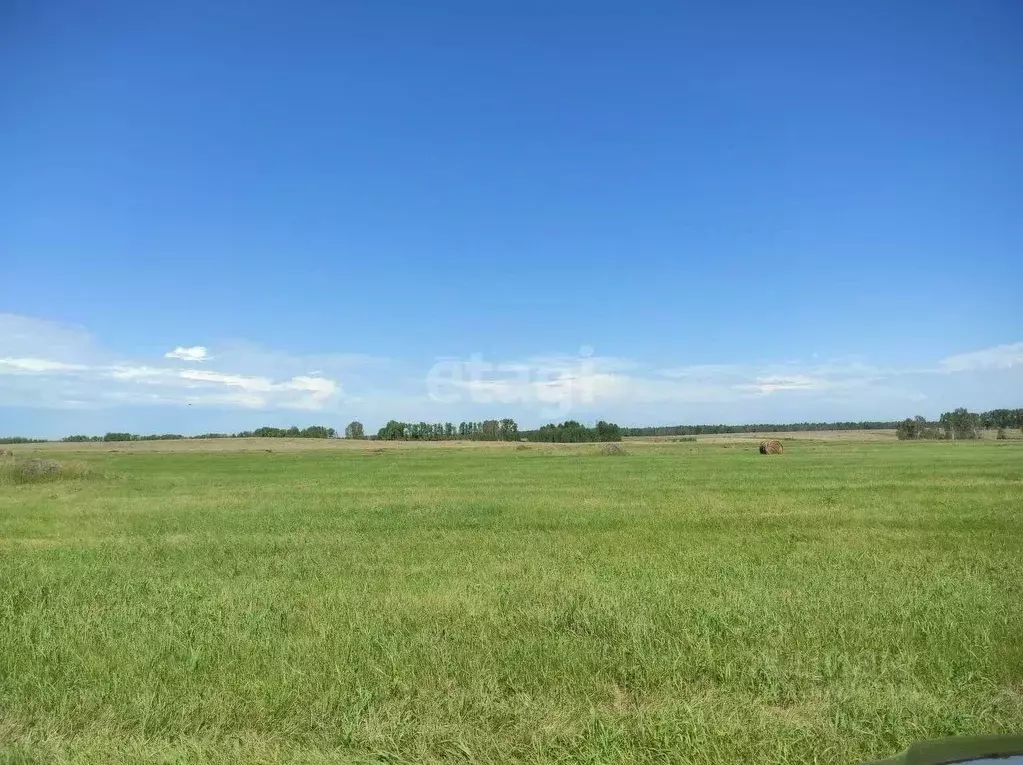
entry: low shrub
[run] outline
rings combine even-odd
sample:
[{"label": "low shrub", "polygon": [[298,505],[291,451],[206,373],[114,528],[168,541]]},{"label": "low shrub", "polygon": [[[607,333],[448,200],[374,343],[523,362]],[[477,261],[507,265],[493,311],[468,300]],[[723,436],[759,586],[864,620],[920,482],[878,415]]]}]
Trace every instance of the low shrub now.
[{"label": "low shrub", "polygon": [[0,463],[0,483],[19,484],[37,483],[80,479],[89,476],[90,472],[87,466],[76,463],[63,463],[55,460],[43,458],[28,458]]}]

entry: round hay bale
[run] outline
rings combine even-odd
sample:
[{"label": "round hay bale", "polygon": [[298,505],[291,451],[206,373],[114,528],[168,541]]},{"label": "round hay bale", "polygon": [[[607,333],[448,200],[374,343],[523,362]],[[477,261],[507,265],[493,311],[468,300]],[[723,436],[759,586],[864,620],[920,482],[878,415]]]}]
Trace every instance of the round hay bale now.
[{"label": "round hay bale", "polygon": [[779,455],[783,453],[784,449],[780,441],[776,440],[765,440],[760,443],[759,448],[760,454],[769,455]]},{"label": "round hay bale", "polygon": [[601,453],[605,455],[624,455],[625,451],[619,443],[612,442],[604,444],[601,448]]}]

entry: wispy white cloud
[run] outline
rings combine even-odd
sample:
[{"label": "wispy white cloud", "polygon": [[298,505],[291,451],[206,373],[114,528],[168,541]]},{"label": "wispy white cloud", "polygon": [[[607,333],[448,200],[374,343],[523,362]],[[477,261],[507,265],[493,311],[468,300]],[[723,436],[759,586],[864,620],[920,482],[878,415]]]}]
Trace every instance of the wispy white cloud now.
[{"label": "wispy white cloud", "polygon": [[88,368],[84,365],[67,363],[45,359],[33,358],[18,358],[6,357],[0,359],[0,373],[5,371],[15,373],[37,374],[51,372],[63,372],[84,370]]},{"label": "wispy white cloud", "polygon": [[[97,345],[87,333],[51,322],[0,314],[0,404],[54,408],[81,408],[133,404],[198,405],[260,409],[325,410],[344,400],[344,387],[336,375],[339,368],[350,371],[358,367],[358,359],[369,365],[369,358],[325,355],[307,358],[263,351],[253,346],[237,346],[224,354],[222,369],[198,369],[164,364],[161,360],[120,358]],[[194,362],[212,360],[204,345],[171,350],[163,357]]]},{"label": "wispy white cloud", "polygon": [[1008,369],[1017,366],[1023,366],[1023,342],[1011,343],[982,350],[950,356],[942,360],[940,364],[942,370],[949,372],[965,372],[983,370]]},{"label": "wispy white cloud", "polygon": [[[940,401],[946,396],[937,383],[940,369],[911,367],[880,367],[858,358],[755,364],[699,364],[653,367],[634,360],[610,359],[584,354],[573,356],[552,356],[500,363],[485,363],[477,357],[463,362],[444,360],[427,379],[433,401],[448,404],[515,404],[536,410],[548,417],[575,412],[608,412],[655,405],[671,411],[695,411],[692,407],[713,407],[714,414],[698,414],[700,421],[735,418],[734,412],[762,408],[787,408],[803,419],[807,409],[820,405],[851,408],[858,405],[866,415],[876,408],[892,411],[901,406],[916,406],[934,391]],[[992,369],[1009,367],[1013,346],[970,354],[974,367]]]},{"label": "wispy white cloud", "polygon": [[637,361],[586,355],[537,357],[521,361],[488,364],[477,357],[463,362],[446,360],[438,364],[428,377],[428,386],[433,400],[441,403],[516,404],[546,408],[552,414],[620,405],[675,404],[724,404],[783,391],[835,391],[864,384],[866,369],[808,369],[803,373],[795,364],[758,367],[735,365],[694,365],[653,369]]},{"label": "wispy white cloud", "polygon": [[664,368],[656,371],[658,375],[670,378],[687,378],[698,379],[719,378],[740,372],[743,367],[732,364],[698,364],[685,366]]},{"label": "wispy white cloud", "polygon": [[774,375],[756,378],[755,382],[739,384],[734,387],[738,390],[747,390],[754,391],[764,394],[768,394],[779,391],[798,391],[821,390],[830,387],[830,381],[801,374],[787,376]]},{"label": "wispy white cloud", "polygon": [[202,370],[184,370],[177,373],[179,378],[189,383],[213,387],[224,386],[235,390],[227,394],[217,394],[224,400],[236,401],[241,405],[256,408],[268,408],[272,403],[281,408],[318,410],[337,400],[342,395],[342,387],[337,381],[316,375],[300,375],[279,382],[266,377],[224,373]]},{"label": "wispy white cloud", "polygon": [[883,381],[901,374],[900,370],[884,370],[858,362],[854,363],[835,362],[807,365],[796,362],[790,362],[784,365],[745,370],[743,374],[744,380],[734,386],[736,390],[765,395],[788,392],[793,393],[826,394],[833,395],[871,388],[878,392]]},{"label": "wispy white cloud", "polygon": [[266,392],[272,389],[274,385],[272,381],[266,378],[223,373],[203,370],[187,370],[176,373],[181,379],[195,381],[202,383],[217,384],[240,388],[254,392]]},{"label": "wispy white cloud", "polygon": [[112,366],[95,368],[99,375],[119,380],[132,381],[149,381],[158,382],[162,379],[166,379],[174,376],[175,370],[142,365],[118,364]]},{"label": "wispy white cloud", "polygon": [[179,346],[173,350],[166,353],[164,357],[170,359],[176,359],[193,362],[199,362],[207,360],[211,358],[207,348],[202,346],[185,347]]},{"label": "wispy white cloud", "polygon": [[962,405],[978,408],[1017,405],[1023,385],[1023,341],[956,355],[923,366],[876,366],[861,358],[730,364],[647,364],[639,360],[595,355],[587,347],[574,354],[544,355],[491,363],[479,357],[440,360],[429,372],[413,365],[359,354],[291,354],[236,341],[180,348],[154,357],[128,357],[105,348],[86,331],[58,323],[0,314],[0,406],[86,409],[129,405],[194,406],[251,411],[292,410],[347,413],[366,419],[461,419],[482,416],[515,416],[528,423],[543,419],[602,417],[628,422],[714,421],[837,418],[840,412],[884,419],[914,413],[924,401],[930,409]]}]

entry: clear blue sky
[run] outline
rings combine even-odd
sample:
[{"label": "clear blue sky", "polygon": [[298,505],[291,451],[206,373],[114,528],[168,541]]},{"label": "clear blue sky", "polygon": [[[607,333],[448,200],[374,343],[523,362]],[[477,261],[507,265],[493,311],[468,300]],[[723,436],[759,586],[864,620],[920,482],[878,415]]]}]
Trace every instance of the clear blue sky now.
[{"label": "clear blue sky", "polygon": [[[446,420],[503,412],[529,424],[560,417],[533,396],[545,373],[565,388],[590,375],[596,384],[570,414],[640,423],[929,415],[957,402],[977,408],[1023,405],[1023,7],[1016,0],[828,3],[390,2],[15,3],[0,4],[0,357],[0,429],[60,436],[70,427],[169,430],[362,419],[372,428],[391,416]],[[508,399],[432,395],[426,377],[438,357],[472,358],[520,366],[488,378]]]}]

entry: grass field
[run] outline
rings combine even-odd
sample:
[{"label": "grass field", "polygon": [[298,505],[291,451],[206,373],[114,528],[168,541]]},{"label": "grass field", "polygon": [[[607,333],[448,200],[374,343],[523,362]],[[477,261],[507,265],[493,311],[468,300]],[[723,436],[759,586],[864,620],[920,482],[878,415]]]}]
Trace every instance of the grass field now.
[{"label": "grass field", "polygon": [[90,469],[87,477],[46,483],[0,482],[0,763],[231,763],[438,762],[849,763],[893,753],[919,737],[1023,730],[1023,444],[870,442],[788,440],[782,457],[762,457],[745,441],[626,445],[625,456],[601,456],[596,447],[390,448],[248,451],[89,446],[52,453]]}]

